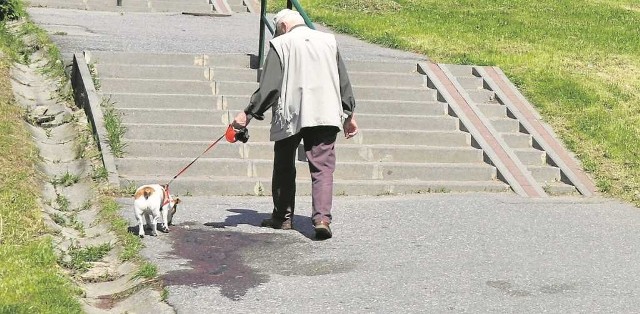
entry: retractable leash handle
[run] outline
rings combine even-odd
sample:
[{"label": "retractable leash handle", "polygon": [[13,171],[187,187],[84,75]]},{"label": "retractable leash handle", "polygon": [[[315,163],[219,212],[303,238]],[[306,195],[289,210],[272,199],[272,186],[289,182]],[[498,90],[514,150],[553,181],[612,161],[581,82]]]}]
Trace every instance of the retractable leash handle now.
[{"label": "retractable leash handle", "polygon": [[247,128],[242,128],[244,129],[237,130],[230,124],[228,127],[226,133],[225,131],[225,136],[226,140],[230,143],[234,143],[237,141],[242,141],[240,142],[245,143],[248,141],[249,137],[248,130]]},{"label": "retractable leash handle", "polygon": [[230,123],[227,129],[224,134],[215,141],[205,150],[197,157],[175,175],[166,185],[166,189],[168,190],[169,185],[180,175],[183,173],[193,164],[201,157],[217,144],[222,138],[226,138],[229,143],[234,143],[239,140],[244,143],[246,143],[249,137],[247,128],[240,130],[235,130]]}]

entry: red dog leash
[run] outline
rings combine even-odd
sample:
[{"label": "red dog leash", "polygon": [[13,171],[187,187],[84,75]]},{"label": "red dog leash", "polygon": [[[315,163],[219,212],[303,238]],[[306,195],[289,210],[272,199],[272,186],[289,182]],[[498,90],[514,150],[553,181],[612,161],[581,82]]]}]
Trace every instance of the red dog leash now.
[{"label": "red dog leash", "polygon": [[232,143],[236,142],[239,138],[238,139],[238,134],[242,134],[244,136],[240,139],[244,144],[248,139],[248,135],[245,128],[243,131],[244,133],[239,133],[233,128],[231,124],[230,124],[224,134],[215,141],[205,150],[197,157],[191,162],[176,174],[165,186],[166,186],[165,190],[167,191],[170,184],[180,175],[184,172],[201,157],[217,144],[222,138],[226,138],[228,142]]}]

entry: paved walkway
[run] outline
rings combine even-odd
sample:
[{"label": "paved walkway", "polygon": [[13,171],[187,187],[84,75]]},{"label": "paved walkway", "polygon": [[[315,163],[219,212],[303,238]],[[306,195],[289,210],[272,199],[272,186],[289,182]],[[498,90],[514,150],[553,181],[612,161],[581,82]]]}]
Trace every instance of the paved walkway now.
[{"label": "paved walkway", "polygon": [[[631,205],[599,198],[556,198],[544,200],[524,198],[509,194],[455,194],[451,193],[405,197],[337,198],[335,202],[335,238],[324,242],[313,241],[311,227],[308,220],[310,199],[299,199],[295,231],[274,231],[256,227],[270,211],[270,197],[184,197],[184,206],[175,217],[176,225],[171,233],[145,239],[145,256],[158,264],[168,286],[168,302],[180,313],[236,312],[240,313],[273,312],[279,313],[320,312],[350,313],[417,312],[506,312],[510,313],[573,312],[637,313],[640,289],[639,243],[640,211]],[[126,14],[33,8],[28,11],[34,21],[49,32],[64,54],[87,50],[150,52],[212,52],[257,53],[257,18],[247,13],[217,18],[162,14]],[[344,36],[338,36],[345,58],[412,60],[423,56],[381,48]],[[124,217],[133,221],[130,199],[122,199]]]}]

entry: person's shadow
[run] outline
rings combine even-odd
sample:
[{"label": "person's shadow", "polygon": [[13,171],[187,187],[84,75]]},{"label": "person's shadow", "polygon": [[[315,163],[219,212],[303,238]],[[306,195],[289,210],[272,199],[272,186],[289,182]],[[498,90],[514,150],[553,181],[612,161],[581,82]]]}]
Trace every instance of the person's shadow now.
[{"label": "person's shadow", "polygon": [[[271,217],[271,214],[267,213],[260,213],[254,210],[231,208],[226,211],[239,214],[227,216],[225,220],[221,222],[208,222],[204,224],[206,226],[216,228],[235,227],[242,224],[260,227],[263,220]],[[315,231],[312,225],[309,217],[297,215],[294,215],[293,220],[293,229],[297,231],[306,237],[312,240],[315,240]]]}]

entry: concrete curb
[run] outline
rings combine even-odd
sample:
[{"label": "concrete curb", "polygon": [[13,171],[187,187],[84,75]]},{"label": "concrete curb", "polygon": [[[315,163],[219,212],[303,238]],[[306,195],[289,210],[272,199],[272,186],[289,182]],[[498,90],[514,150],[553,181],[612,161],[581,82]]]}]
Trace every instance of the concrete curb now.
[{"label": "concrete curb", "polygon": [[233,13],[230,6],[226,0],[209,0],[209,3],[212,4],[215,11],[223,15],[232,15]]},{"label": "concrete curb", "polygon": [[[470,105],[469,97],[460,92],[463,89],[451,79],[451,73],[447,74],[445,69],[434,63],[428,63],[418,62],[418,71],[426,75],[428,79],[428,84],[437,89],[439,93],[449,105],[461,122],[489,159],[491,163],[495,166],[502,177],[511,187],[516,193],[522,196],[535,197],[549,197],[522,164],[512,151],[504,148],[508,147],[500,137],[492,126],[477,109]],[[450,89],[454,89],[453,92],[457,92],[460,99],[457,99],[451,94]],[[442,79],[446,79],[452,86],[448,89]],[[462,106],[465,104],[460,104],[459,100],[467,104],[467,111]],[[435,70],[441,71],[443,78],[439,77]],[[485,128],[484,133],[477,128]]]},{"label": "concrete curb", "polygon": [[494,91],[500,100],[511,112],[518,120],[528,133],[532,135],[537,144],[547,153],[552,162],[560,168],[564,177],[584,196],[593,196],[596,190],[595,185],[578,164],[568,153],[558,140],[556,135],[540,122],[542,119],[520,92],[510,82],[506,76],[499,68],[493,67],[474,67],[474,69],[484,80],[490,89]]},{"label": "concrete curb", "polygon": [[249,12],[255,14],[260,15],[260,1],[254,0],[243,0],[244,5],[246,6]]},{"label": "concrete curb", "polygon": [[108,174],[108,184],[114,187],[120,187],[120,182],[115,163],[115,159],[107,140],[107,132],[104,123],[103,114],[100,105],[101,101],[97,94],[89,69],[83,54],[76,52],[73,56],[73,64],[71,78],[75,101],[80,107],[84,109],[93,129],[94,136],[96,136],[96,142],[101,153],[103,164]]}]

